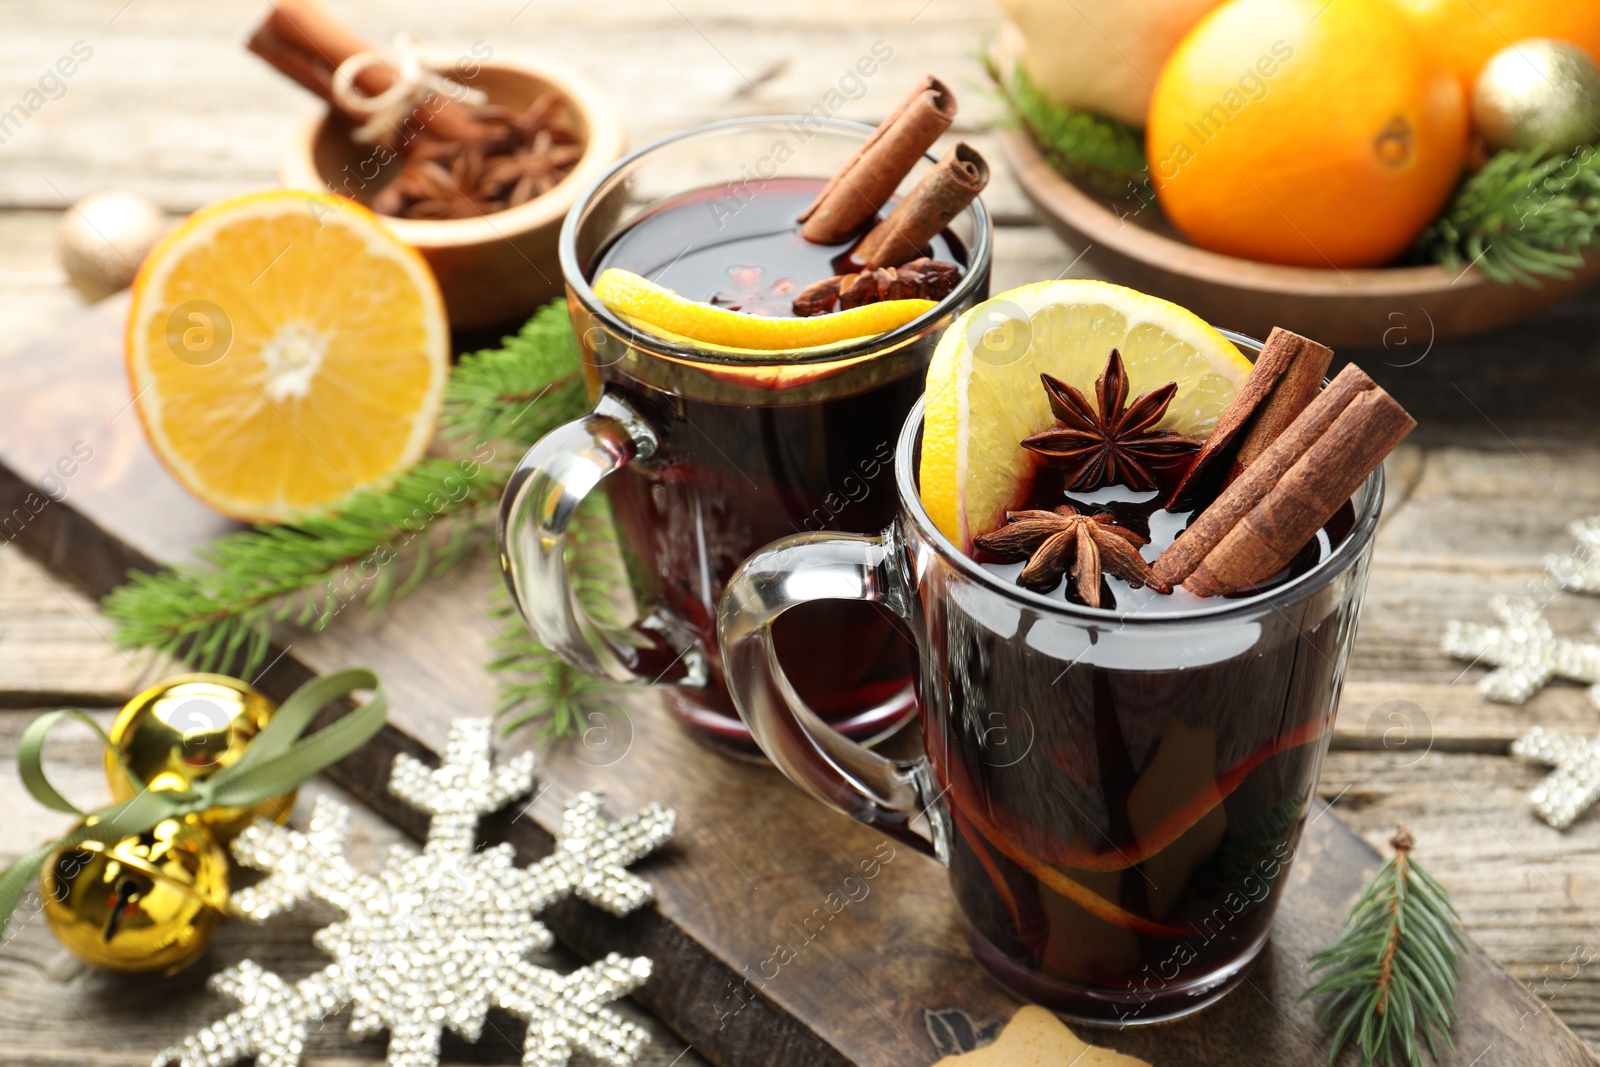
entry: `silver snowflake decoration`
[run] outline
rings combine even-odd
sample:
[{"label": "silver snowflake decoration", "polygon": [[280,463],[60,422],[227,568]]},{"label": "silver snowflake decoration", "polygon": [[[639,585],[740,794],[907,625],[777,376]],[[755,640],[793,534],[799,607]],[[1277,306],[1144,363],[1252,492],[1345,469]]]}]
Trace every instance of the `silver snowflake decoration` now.
[{"label": "silver snowflake decoration", "polygon": [[656,805],[616,825],[602,820],[602,795],[588,791],[570,800],[553,854],[531,868],[517,869],[511,845],[474,850],[478,820],[533,788],[533,754],[526,753],[496,768],[491,758],[491,722],[482,718],[453,722],[442,767],[434,770],[403,754],[395,758],[390,791],[432,817],[424,849],[394,846],[377,876],[359,871],[344,858],[350,810],[334,800],[319,797],[305,833],[260,821],[235,839],[232,850],[241,863],[270,873],[262,882],[233,896],[233,908],[243,917],[261,922],[313,896],[338,908],[346,918],[319,931],[314,940],[334,963],[293,985],[247,960],[213,978],[212,985],[240,1002],[242,1007],[157,1056],[155,1066],[218,1067],[255,1055],[259,1067],[298,1067],[309,1026],[348,1007],[353,1033],[389,1032],[389,1067],[437,1067],[443,1029],[476,1041],[491,1008],[503,1008],[528,1023],[524,1067],[562,1067],[576,1048],[607,1064],[624,1067],[634,1061],[649,1035],[605,1006],[640,986],[651,974],[650,960],[615,955],[565,976],[534,965],[527,957],[552,945],[551,935],[533,915],[571,894],[622,915],[654,899],[651,884],[623,869],[673,837],[675,814]]},{"label": "silver snowflake decoration", "polygon": [[1555,733],[1536,727],[1511,744],[1511,752],[1514,757],[1527,762],[1556,767],[1555,771],[1546,777],[1529,795],[1536,813],[1549,824],[1559,829],[1565,829],[1600,796],[1600,741]]},{"label": "silver snowflake decoration", "polygon": [[1546,557],[1547,568],[1561,587],[1574,592],[1600,594],[1600,515],[1573,523],[1567,528],[1579,545],[1571,555]]},{"label": "silver snowflake decoration", "polygon": [[[1455,621],[1448,622],[1442,649],[1453,657],[1484,663],[1497,668],[1480,681],[1478,688],[1490,700],[1519,705],[1555,677],[1586,683],[1600,683],[1600,645],[1557,637],[1536,603],[1496,596],[1490,606],[1502,625],[1491,626]],[[1600,705],[1600,684],[1590,690],[1591,698]]]}]

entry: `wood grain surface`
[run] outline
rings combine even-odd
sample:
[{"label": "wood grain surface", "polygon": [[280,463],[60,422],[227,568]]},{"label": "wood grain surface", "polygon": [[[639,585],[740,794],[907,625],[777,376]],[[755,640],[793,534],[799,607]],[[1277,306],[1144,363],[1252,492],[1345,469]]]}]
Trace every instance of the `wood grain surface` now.
[{"label": "wood grain surface", "polygon": [[[600,743],[548,751],[534,803],[487,820],[488,837],[514,842],[527,860],[547,852],[563,799],[582,788],[605,788],[615,814],[658,800],[680,811],[684,831],[671,851],[642,865],[659,890],[657,907],[620,921],[573,902],[552,910],[548,923],[568,946],[587,959],[615,949],[650,955],[658,969],[638,998],[713,1064],[889,1064],[933,1058],[934,1050],[919,1024],[926,1010],[959,1007],[979,1018],[1005,1018],[1017,1003],[982,972],[964,945],[942,868],[904,848],[893,849],[869,895],[828,923],[775,978],[752,989],[743,980],[783,940],[793,945],[804,921],[857,865],[886,847],[879,834],[820,809],[768,768],[721,757],[687,736],[648,692],[630,698],[631,717]],[[130,567],[184,558],[228,526],[182,492],[150,453],[127,410],[127,388],[115,360],[123,301],[113,299],[50,337],[0,357],[0,372],[26,413],[0,431],[0,517],[11,517],[10,536],[67,582],[100,596]],[[481,556],[477,563],[422,586],[370,626],[346,612],[321,634],[284,633],[279,657],[258,682],[280,698],[311,673],[359,663],[379,671],[392,695],[391,726],[373,743],[332,770],[332,777],[406,832],[421,833],[422,820],[385,793],[388,765],[399,750],[434,759],[451,718],[490,707],[493,682],[480,667],[494,625],[483,609],[498,575]],[[1322,1031],[1298,996],[1306,987],[1305,956],[1336,937],[1344,912],[1377,860],[1372,851],[1321,808],[1307,826],[1270,947],[1244,989],[1198,1017],[1160,1028],[1108,1034],[1105,1042],[1150,1060],[1186,1064],[1228,1064],[1250,1055],[1267,1064],[1297,1064],[1316,1054]],[[1528,1062],[1585,1063],[1591,1054],[1553,1015],[1530,1010],[1527,993],[1475,948],[1465,965],[1456,1051],[1445,1061],[1469,1065],[1493,1049]],[[1466,586],[1411,562],[1389,563],[1381,551],[1372,578],[1372,605],[1360,647],[1417,651],[1438,627],[1384,602],[1397,593],[1406,605],[1431,578],[1459,597],[1434,592],[1428,606],[1473,608]],[[1380,534],[1380,545],[1404,544],[1420,503],[1432,500],[1447,519],[1455,494],[1433,479],[1425,454],[1396,461],[1397,503]],[[57,501],[29,508],[32,477],[81,441],[94,451]],[[1379,703],[1354,733],[1393,760],[1412,754],[1383,743],[1397,697]],[[1596,478],[1588,490],[1600,498],[1600,471],[1562,470],[1558,457],[1522,452],[1517,460],[1571,481]],[[1413,666],[1401,673],[1423,699],[1400,705],[1417,726],[1427,717],[1428,684],[1451,685]],[[1504,472],[1508,505],[1543,482]]]},{"label": "wood grain surface", "polygon": [[[1391,459],[1389,519],[1380,536],[1362,629],[1321,793],[1368,844],[1379,845],[1403,818],[1422,840],[1419,854],[1451,889],[1473,939],[1527,987],[1521,994],[1484,972],[1472,973],[1507,995],[1488,1024],[1509,1034],[1462,1030],[1459,1064],[1586,1063],[1554,1018],[1600,1043],[1600,895],[1600,817],[1588,816],[1563,835],[1531,818],[1524,794],[1541,773],[1505,758],[1507,740],[1534,723],[1592,731],[1595,713],[1577,686],[1554,685],[1519,709],[1484,703],[1471,688],[1477,676],[1436,651],[1446,618],[1487,619],[1487,595],[1538,586],[1544,554],[1568,550],[1563,524],[1600,510],[1600,301],[1591,295],[1560,305],[1527,324],[1461,343],[1437,344],[1418,309],[1396,306],[1385,348],[1357,358],[1422,421],[1412,443]],[[116,304],[91,311],[88,323],[54,259],[59,208],[99,188],[138,188],[174,212],[275,181],[279,152],[315,105],[238,46],[260,10],[197,0],[12,0],[0,46],[0,110],[22,100],[48,66],[81,39],[95,56],[0,146],[0,349],[39,340],[0,374],[5,418],[46,464],[73,441],[138,439],[130,415],[101,417],[79,387],[121,365],[110,347],[88,375],[69,375],[55,361],[80,329],[108,335],[121,315]],[[716,0],[626,0],[601,6],[570,0],[490,0],[452,7],[417,0],[328,0],[334,10],[374,41],[411,29],[447,49],[487,41],[498,53],[566,63],[587,73],[623,103],[634,145],[708,118],[803,110],[824,99],[847,65],[881,39],[897,56],[838,116],[874,122],[919,73],[937,70],[962,96],[958,135],[999,159],[974,52],[997,15],[992,3],[919,0],[762,7]],[[7,771],[16,733],[37,706],[116,704],[167,667],[111,650],[93,599],[140,556],[107,548],[107,527],[65,518],[82,501],[121,476],[115,447],[27,527],[0,547],[0,707],[0,802],[11,812],[24,803]],[[836,872],[814,855],[786,863],[739,839],[748,824],[696,816],[733,784],[751,809],[759,845],[783,840],[783,784],[750,769],[663,793],[691,816],[675,851],[643,869],[675,894],[739,883],[746,892],[715,939],[672,934],[670,910],[592,932],[581,909],[551,917],[561,937],[587,956],[615,944],[629,951],[706,952],[708,943],[755,947],[795,909],[826,893]],[[192,976],[154,991],[70,968],[35,924],[0,951],[0,1063],[134,1063],[225,1005]],[[396,690],[418,686],[402,711],[423,742],[436,746],[449,716],[482,712],[490,687],[432,700],[440,676],[481,665],[486,624],[470,605],[494,579],[480,570],[421,591],[414,610],[449,634],[424,661],[393,664]],[[1038,224],[1008,171],[1000,165],[985,198],[997,220],[994,289],[1085,271],[1083,255]],[[296,974],[315,966],[311,919],[287,916],[261,928],[226,931],[209,966],[249,954]],[[406,640],[407,624],[392,619],[365,630],[353,617],[310,649],[288,634],[289,659],[343,664]],[[707,1057],[722,1063],[835,1062],[798,1036],[751,1024],[762,1036],[707,1041]],[[1324,936],[1284,923],[1264,968],[1223,1009],[1303,989],[1296,938]],[[886,1019],[863,1005],[837,1025],[875,1030],[893,1051],[879,1062],[923,1064],[929,1049],[918,1019]],[[154,483],[149,504],[181,518],[178,529],[147,530],[150,554],[182,553],[210,519],[184,496]],[[1282,1063],[1315,1064],[1318,1032],[1302,1009],[1284,1006],[1288,1021],[1267,1047]],[[356,1042],[341,1032],[320,1034],[308,1063],[322,1067],[381,1061],[382,1042]],[[1156,1065],[1221,1062],[1194,1057],[1188,1023],[1137,1038]],[[0,863],[54,829],[35,806],[0,824]],[[22,363],[36,369],[71,425],[41,418],[12,375]],[[1583,633],[1600,602],[1556,595],[1549,612],[1562,634]],[[864,908],[842,916],[839,941],[909,933]],[[1317,858],[1295,877],[1356,879],[1372,856]],[[642,998],[657,1010],[726,991],[692,980]],[[450,1046],[450,1062],[517,1062],[511,1045]],[[532,821],[547,823],[570,781],[594,780],[587,766],[563,770]],[[68,788],[95,788],[92,758],[60,752]],[[613,796],[613,810],[662,795],[638,782]],[[660,1036],[652,1064],[669,1064],[688,1042]],[[1260,1050],[1220,1037],[1216,1055],[1242,1059]],[[519,843],[533,855],[549,843],[521,820]],[[872,845],[851,824],[823,824],[850,845]],[[945,896],[922,900],[936,924],[950,919]],[[1528,1052],[1529,1034],[1547,1036],[1559,1051]],[[981,977],[964,1003],[981,1013],[986,987]],[[797,998],[774,989],[772,1012],[787,1011]],[[946,963],[971,966],[959,946]],[[633,745],[658,742],[644,727]]]},{"label": "wood grain surface", "polygon": [[[0,1013],[0,1062],[91,1067],[148,1063],[155,1051],[231,1011],[235,1006],[227,997],[204,988],[208,975],[247,958],[289,979],[301,977],[327,962],[309,943],[313,932],[340,916],[332,908],[314,901],[260,926],[236,922],[222,925],[203,963],[175,977],[158,981],[107,974],[82,965],[62,950],[37,917],[19,914],[0,951],[0,988],[5,990],[6,1009]],[[352,807],[348,856],[359,869],[378,870],[390,845],[407,841],[405,834],[347,794],[319,778],[301,789],[294,811],[295,824],[303,826],[317,797],[333,796]],[[51,778],[64,790],[87,805],[109,802],[99,745],[87,731],[64,731],[51,741]],[[446,1034],[441,1065],[519,1063],[522,1026],[512,1016],[495,1012],[477,1045]],[[382,1062],[382,1039],[357,1040],[346,1032],[342,1020],[335,1020],[309,1034],[306,1064],[316,1067]],[[617,1009],[652,1035],[639,1067],[703,1067],[704,1061],[640,1006],[624,1000]],[[41,812],[35,819],[0,821],[0,858],[5,861],[34,848],[40,835],[63,832],[72,826],[71,817]],[[0,752],[12,754],[28,721],[49,707],[0,710]],[[9,760],[0,772],[0,810],[15,811],[33,807]],[[534,958],[536,963],[564,972],[582,964],[570,951],[558,949]],[[109,727],[114,711],[94,713],[102,727]]]}]

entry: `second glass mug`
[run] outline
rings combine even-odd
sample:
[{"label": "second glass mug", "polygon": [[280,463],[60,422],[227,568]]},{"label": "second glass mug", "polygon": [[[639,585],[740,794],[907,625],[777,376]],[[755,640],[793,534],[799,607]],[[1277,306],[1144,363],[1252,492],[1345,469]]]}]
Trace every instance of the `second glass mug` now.
[{"label": "second glass mug", "polygon": [[[1079,1022],[1134,1026],[1170,1020],[1204,1008],[1240,984],[1264,944],[1311,801],[1350,651],[1383,494],[1382,469],[1375,471],[1329,528],[1337,543],[1320,565],[1269,593],[1170,614],[1122,615],[1032,593],[983,569],[936,530],[920,503],[915,477],[922,419],[920,400],[900,435],[895,461],[899,515],[877,535],[799,534],[767,546],[744,564],[727,585],[718,622],[726,675],[755,738],[770,760],[815,799],[934,855],[945,864],[973,952],[1004,985]],[[788,610],[822,599],[862,600],[882,605],[906,620],[920,645],[919,698],[925,757],[891,760],[825,729],[771,657],[771,627]],[[1240,349],[1259,350],[1256,342],[1230,334]]]},{"label": "second glass mug", "polygon": [[[894,512],[894,493],[888,486],[894,436],[922,388],[925,369],[939,335],[962,311],[987,297],[992,229],[980,199],[952,220],[949,231],[966,251],[967,270],[954,292],[917,320],[883,334],[804,354],[780,353],[758,361],[640,331],[601,304],[590,287],[591,273],[612,240],[647,211],[697,190],[712,190],[702,230],[709,244],[760,224],[759,211],[741,212],[768,180],[825,179],[838,170],[872,130],[868,126],[808,116],[720,121],[663,139],[624,158],[576,203],[560,238],[560,258],[585,378],[596,405],[592,412],[551,432],[528,451],[509,481],[500,514],[501,563],[519,609],[538,639],[575,667],[616,682],[663,685],[672,709],[703,738],[734,752],[759,755],[726,692],[715,642],[715,610],[725,580],[749,553],[777,537],[803,529],[879,530]],[[912,649],[892,616],[872,605],[832,604],[796,614],[777,637],[778,654],[823,716],[841,733],[868,741],[892,731],[914,714]],[[573,593],[564,556],[568,527],[582,498],[599,486],[607,492],[639,620],[627,627],[603,626],[585,614]],[[907,181],[937,160],[929,154]]]}]

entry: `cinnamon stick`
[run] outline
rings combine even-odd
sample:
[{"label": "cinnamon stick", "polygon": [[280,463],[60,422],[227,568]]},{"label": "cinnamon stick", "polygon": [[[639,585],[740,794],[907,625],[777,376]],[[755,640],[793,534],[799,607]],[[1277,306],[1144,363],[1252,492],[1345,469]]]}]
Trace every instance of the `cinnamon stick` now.
[{"label": "cinnamon stick", "polygon": [[1346,366],[1286,430],[1207,507],[1152,565],[1157,576],[1173,585],[1183,584],[1232,529],[1270,493],[1279,481],[1328,429],[1359,394],[1381,389],[1354,364]]},{"label": "cinnamon stick", "polygon": [[949,128],[958,107],[953,93],[938,79],[929,74],[882,122],[836,174],[826,184],[814,202],[799,216],[804,238],[819,244],[838,244],[855,235],[877,213],[925,151]]},{"label": "cinnamon stick", "polygon": [[1248,428],[1239,447],[1235,462],[1247,467],[1261,456],[1266,450],[1318,395],[1334,354],[1331,349],[1310,339],[1276,328],[1268,340],[1275,336],[1285,336],[1293,348],[1286,370],[1268,396]]},{"label": "cinnamon stick", "polygon": [[[247,41],[247,48],[304,87],[336,107],[332,89],[333,74],[340,64],[353,56],[371,50],[373,46],[339,22],[318,0],[275,0],[268,14]],[[440,139],[465,141],[483,136],[486,131],[463,104],[446,99],[438,99],[415,109],[406,121],[419,131],[425,128]],[[395,84],[396,72],[379,64],[364,68],[355,75],[355,83],[367,96],[377,96]],[[359,123],[363,117],[350,116]]]},{"label": "cinnamon stick", "polygon": [[1167,508],[1178,511],[1193,505],[1219,486],[1235,462],[1247,465],[1260,456],[1317,394],[1333,351],[1307,338],[1281,328],[1272,329],[1247,378],[1204,443],[1192,466],[1168,499]]},{"label": "cinnamon stick", "polygon": [[958,142],[918,183],[887,217],[875,225],[856,249],[853,258],[869,268],[895,266],[922,256],[928,251],[931,240],[945,229],[952,219],[975,199],[989,181],[989,166],[980,154],[964,142]]},{"label": "cinnamon stick", "polygon": [[1414,428],[1415,420],[1383,390],[1376,388],[1360,393],[1272,489],[1206,556],[1184,584],[1200,595],[1219,595],[1245,590],[1279,573],[1353,494],[1398,442]]}]

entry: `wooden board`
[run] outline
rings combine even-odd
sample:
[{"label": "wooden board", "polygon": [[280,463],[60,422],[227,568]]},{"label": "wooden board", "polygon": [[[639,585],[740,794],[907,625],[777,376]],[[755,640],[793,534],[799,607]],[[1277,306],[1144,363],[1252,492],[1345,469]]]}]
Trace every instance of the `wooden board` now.
[{"label": "wooden board", "polygon": [[[6,1007],[0,1014],[0,1063],[44,1067],[122,1067],[149,1062],[154,1052],[182,1035],[202,1028],[237,1006],[224,994],[206,989],[207,976],[247,958],[286,978],[295,979],[326,965],[327,959],[311,942],[312,934],[337,916],[330,907],[315,904],[292,909],[264,927],[232,922],[219,928],[201,964],[162,982],[126,977],[87,967],[65,952],[35,915],[19,914],[8,929],[0,959],[0,981]],[[24,727],[47,706],[0,711],[0,810],[39,812],[25,821],[0,822],[0,864],[32,850],[41,835],[63,833],[75,822],[71,816],[39,811],[14,772],[11,759]],[[352,808],[347,853],[358,869],[378,870],[390,846],[404,841],[406,835],[331,783],[315,778],[300,790],[293,816],[303,826],[317,798],[330,795]],[[66,793],[87,803],[109,802],[101,745],[86,731],[64,731],[50,742],[50,776]],[[520,1028],[509,1014],[493,1012],[479,1042],[471,1044],[447,1033],[442,1044],[441,1066],[520,1063]],[[354,1038],[339,1019],[308,1033],[305,1067],[376,1067],[384,1059],[384,1040]],[[624,1001],[616,1009],[651,1034],[637,1067],[704,1067],[705,1062],[640,1006]],[[569,951],[558,948],[533,959],[538,964],[566,973],[582,963]],[[116,712],[107,708],[92,714],[107,729]]]},{"label": "wooden board", "polygon": [[[580,788],[603,787],[615,815],[658,800],[679,810],[683,827],[676,846],[640,868],[658,886],[659,906],[621,921],[570,901],[547,915],[564,944],[588,959],[614,949],[654,957],[658,972],[638,997],[714,1064],[917,1064],[935,1055],[921,1021],[925,1010],[958,1007],[981,1019],[1007,1018],[1017,1003],[978,967],[962,941],[942,868],[899,847],[864,900],[846,910],[747,1004],[734,989],[881,842],[878,834],[822,810],[768,769],[719,757],[685,735],[647,693],[632,699],[631,735],[607,750],[553,750],[540,768],[544,789],[525,811],[509,810],[486,823],[490,838],[511,840],[528,860],[547,852],[562,800]],[[130,568],[185,558],[228,526],[179,490],[147,451],[128,400],[118,347],[122,302],[113,300],[48,338],[0,358],[13,419],[0,430],[0,521],[13,519],[5,534],[90,595],[103,595]],[[382,791],[394,752],[434,758],[450,718],[486,712],[493,684],[481,668],[492,625],[482,608],[497,575],[481,564],[425,585],[369,628],[348,612],[320,636],[290,635],[261,685],[280,697],[313,672],[359,663],[378,670],[392,694],[392,724],[378,740],[337,767],[334,778],[408,833],[419,833],[422,820]],[[1377,860],[1371,849],[1319,808],[1293,869],[1274,940],[1245,988],[1196,1019],[1161,1028],[1102,1035],[1097,1039],[1160,1064],[1305,1064],[1317,1060],[1323,1033],[1297,995],[1307,986],[1304,956],[1336,936],[1343,913]],[[1445,1062],[1471,1065],[1491,1047],[1504,1062],[1590,1064],[1588,1050],[1549,1013],[1531,1012],[1529,995],[1475,948],[1466,962],[1456,1051]],[[32,483],[81,440],[95,451],[48,505]]]},{"label": "wooden board", "polygon": [[[1525,1010],[1550,1009],[1600,1048],[1600,969],[1570,963],[1600,953],[1600,898],[1593,891],[1600,862],[1600,813],[1559,834],[1529,816],[1524,789],[1539,775],[1505,758],[1507,740],[1534,722],[1592,731],[1595,713],[1578,686],[1555,685],[1521,708],[1485,704],[1471,688],[1478,674],[1439,656],[1436,636],[1446,617],[1485,618],[1489,592],[1514,592],[1540,576],[1543,554],[1570,548],[1560,528],[1570,519],[1600,510],[1600,330],[1600,294],[1591,294],[1514,329],[1435,349],[1416,310],[1396,307],[1389,350],[1361,357],[1423,420],[1392,495],[1334,747],[1324,771],[1323,795],[1366,841],[1380,845],[1400,817],[1416,828],[1433,871],[1451,887],[1469,931],[1540,999]],[[261,9],[196,0],[13,0],[11,29],[0,42],[0,93],[18,101],[73,40],[92,44],[95,57],[7,143],[0,176],[0,334],[6,346],[45,332],[79,306],[54,261],[55,209],[97,188],[139,188],[174,211],[275,181],[277,156],[314,104],[238,46]],[[991,0],[960,4],[891,0],[866,8],[833,0],[802,10],[710,0],[628,0],[603,6],[499,0],[450,7],[419,0],[327,0],[340,16],[377,42],[408,29],[447,49],[486,41],[497,53],[561,61],[586,72],[626,105],[633,144],[719,116],[805,110],[872,41],[891,43],[897,57],[840,116],[874,123],[899,95],[900,80],[933,69],[956,85],[964,106],[956,134],[980,144],[998,165],[986,200],[997,220],[994,290],[1086,270],[1089,259],[1037,224],[986,127],[999,112],[984,95],[974,45],[1000,16]],[[62,702],[115,703],[131,694],[147,661],[110,652],[91,600],[8,545],[0,550],[0,699],[18,710]],[[132,1016],[116,986],[63,985],[65,1000],[36,997],[42,937],[0,951],[0,1063],[141,1063],[176,1025],[152,1018],[129,1043],[115,1027]],[[1432,746],[1422,763],[1397,771],[1375,714],[1400,699],[1424,714],[1422,740]],[[314,961],[304,928],[283,921],[239,936],[271,947],[295,945]],[[312,1056],[307,1067],[381,1060],[382,1042],[344,1040],[337,1052]],[[1561,633],[1583,633],[1595,603],[1563,595],[1551,607]],[[185,987],[164,1010],[198,1019],[222,1001]],[[470,1062],[516,1062],[504,1048],[461,1057]],[[477,663],[477,631],[463,635],[462,663]],[[1480,1063],[1526,1062],[1529,1057],[1489,1052]],[[12,755],[0,739],[0,774]],[[8,418],[23,407],[5,393]]]}]

